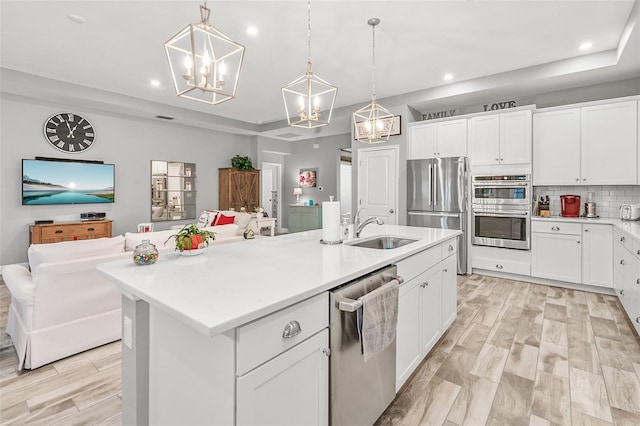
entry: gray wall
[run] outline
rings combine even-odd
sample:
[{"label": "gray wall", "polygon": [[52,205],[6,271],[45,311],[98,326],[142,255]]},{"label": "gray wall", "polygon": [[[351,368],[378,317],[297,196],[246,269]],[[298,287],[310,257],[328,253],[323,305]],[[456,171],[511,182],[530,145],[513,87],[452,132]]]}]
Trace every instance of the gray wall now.
[{"label": "gray wall", "polygon": [[[81,212],[104,211],[113,222],[113,235],[136,230],[137,223],[150,221],[150,160],[168,160],[197,163],[197,210],[218,207],[218,167],[230,167],[230,159],[236,154],[251,155],[255,166],[256,143],[251,137],[224,133],[172,124],[168,122],[127,117],[82,110],[73,105],[40,103],[5,94],[0,97],[0,154],[2,201],[0,205],[0,265],[22,262],[26,262],[29,236],[28,226],[36,220],[77,221]],[[21,206],[21,159],[36,156],[96,160],[115,164],[116,175],[115,204],[101,205]],[[96,130],[96,142],[92,148],[80,154],[66,154],[51,147],[43,136],[43,124],[52,114],[63,111],[75,112],[83,115],[92,122]],[[156,222],[156,229],[167,229],[171,225],[187,222]]]}]

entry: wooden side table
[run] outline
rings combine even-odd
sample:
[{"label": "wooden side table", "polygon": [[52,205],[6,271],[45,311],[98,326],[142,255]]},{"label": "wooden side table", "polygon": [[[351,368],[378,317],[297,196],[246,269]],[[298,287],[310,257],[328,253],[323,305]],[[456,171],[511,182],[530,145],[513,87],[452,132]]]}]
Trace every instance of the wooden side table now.
[{"label": "wooden side table", "polygon": [[252,217],[249,223],[249,227],[257,234],[261,234],[260,233],[261,228],[270,228],[270,235],[271,237],[275,236],[276,218],[264,217],[259,219],[254,217]]}]

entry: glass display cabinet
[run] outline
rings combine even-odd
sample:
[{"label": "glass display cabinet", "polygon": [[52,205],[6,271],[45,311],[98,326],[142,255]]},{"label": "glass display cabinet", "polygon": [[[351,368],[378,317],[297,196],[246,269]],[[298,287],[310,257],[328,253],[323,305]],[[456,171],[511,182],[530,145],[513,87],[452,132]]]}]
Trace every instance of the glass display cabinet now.
[{"label": "glass display cabinet", "polygon": [[180,162],[151,160],[151,222],[192,219],[196,219],[196,163],[186,163]]}]

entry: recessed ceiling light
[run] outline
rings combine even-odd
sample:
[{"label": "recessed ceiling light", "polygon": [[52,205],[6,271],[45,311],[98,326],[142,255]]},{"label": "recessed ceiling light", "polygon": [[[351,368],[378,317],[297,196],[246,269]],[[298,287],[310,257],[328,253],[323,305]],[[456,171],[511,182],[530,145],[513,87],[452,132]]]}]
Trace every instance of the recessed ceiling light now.
[{"label": "recessed ceiling light", "polygon": [[590,49],[593,45],[593,43],[589,42],[583,42],[579,47],[580,50],[586,50]]},{"label": "recessed ceiling light", "polygon": [[248,34],[253,36],[257,35],[258,31],[258,29],[256,26],[250,25],[248,27],[247,25],[246,31]]},{"label": "recessed ceiling light", "polygon": [[79,23],[85,23],[85,19],[83,17],[76,15],[71,14],[73,15],[68,15],[68,19],[69,19],[74,22]]},{"label": "recessed ceiling light", "polygon": [[154,79],[150,80],[150,82],[151,86],[155,87],[159,87],[160,85],[160,81],[156,79]]},{"label": "recessed ceiling light", "polygon": [[453,75],[449,73],[448,73],[444,75],[444,80],[448,81],[453,79]]}]

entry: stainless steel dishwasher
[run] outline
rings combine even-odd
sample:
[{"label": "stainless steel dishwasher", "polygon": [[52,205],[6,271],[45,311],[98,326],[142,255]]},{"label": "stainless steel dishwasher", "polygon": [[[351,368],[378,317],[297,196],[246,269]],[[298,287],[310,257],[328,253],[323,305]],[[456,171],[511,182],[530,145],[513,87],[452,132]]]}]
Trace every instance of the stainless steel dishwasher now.
[{"label": "stainless steel dishwasher", "polygon": [[397,267],[392,265],[369,274],[335,289],[330,292],[330,343],[331,347],[330,366],[330,417],[332,426],[371,426],[395,397],[396,346],[394,342],[365,363],[362,353],[357,324],[357,311],[363,304],[356,299],[395,279],[401,284],[402,279],[396,275]]}]

